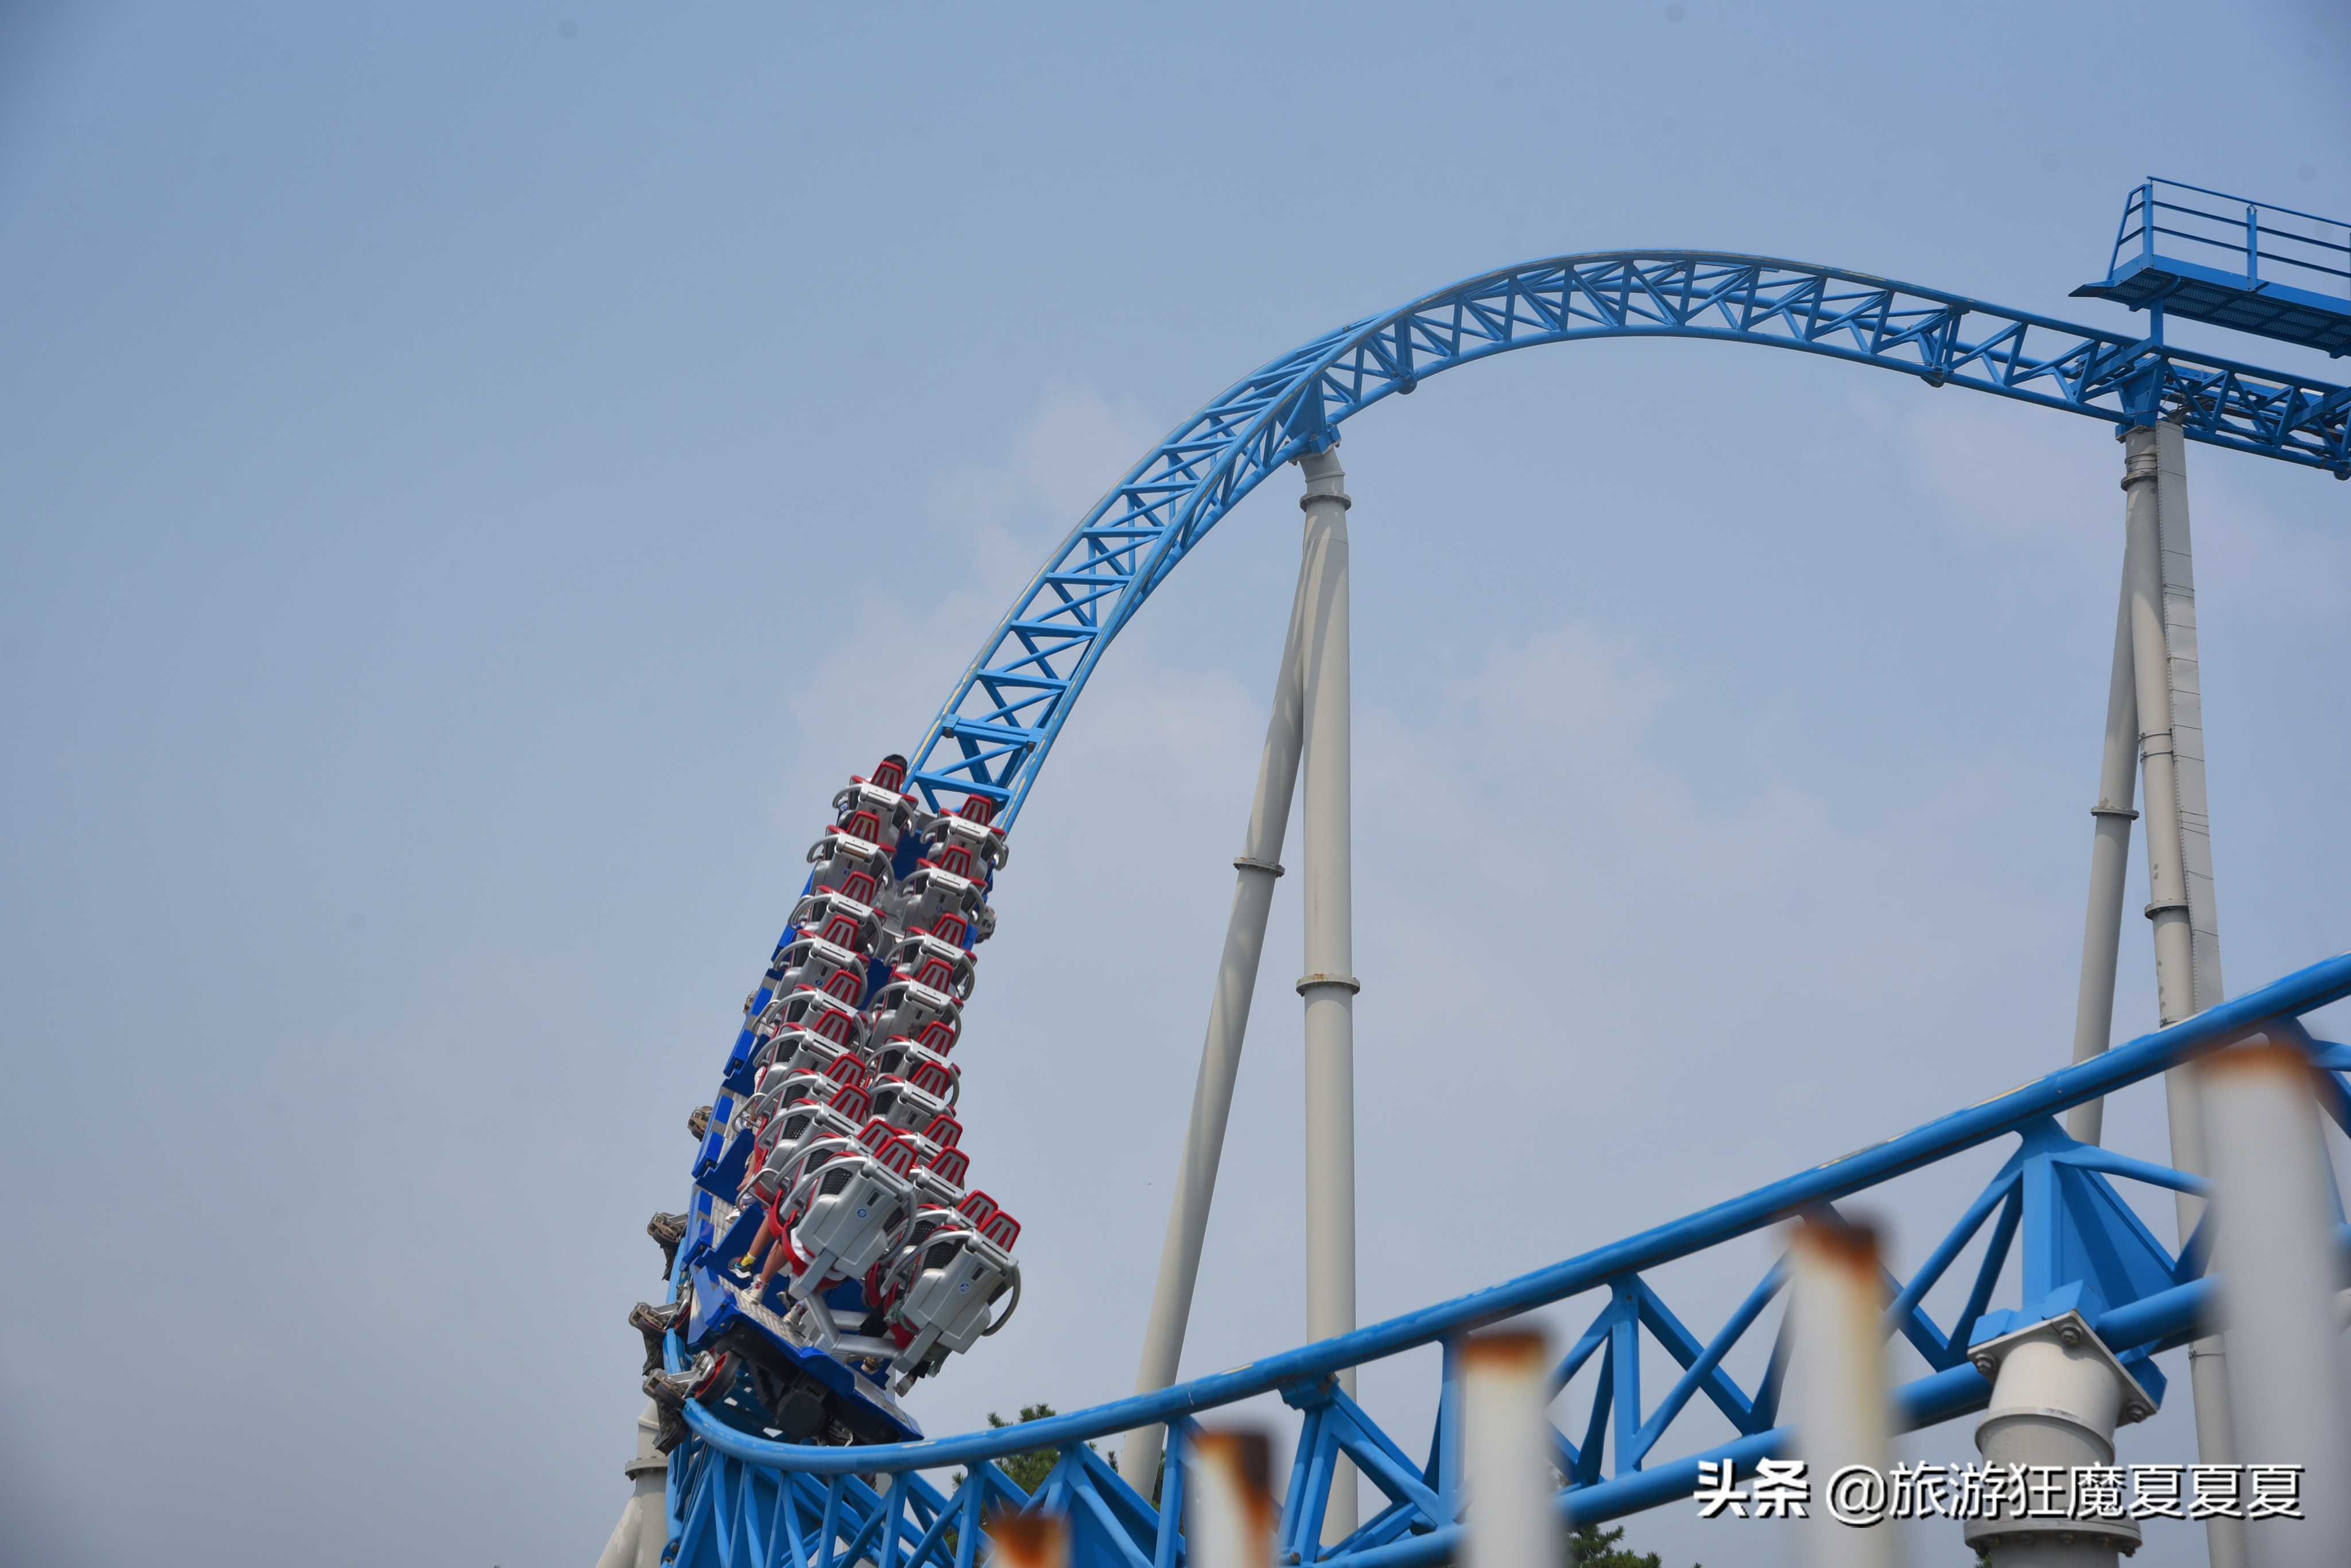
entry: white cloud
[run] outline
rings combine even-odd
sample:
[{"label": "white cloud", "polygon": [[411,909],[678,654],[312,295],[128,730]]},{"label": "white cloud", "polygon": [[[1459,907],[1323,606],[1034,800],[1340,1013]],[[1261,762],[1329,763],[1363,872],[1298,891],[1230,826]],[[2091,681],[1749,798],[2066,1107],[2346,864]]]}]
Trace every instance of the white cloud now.
[{"label": "white cloud", "polygon": [[1045,388],[1036,410],[1012,434],[1007,459],[1003,464],[967,466],[942,478],[933,486],[931,510],[942,522],[957,528],[1004,528],[1008,538],[1031,537],[1040,523],[1050,524],[1053,536],[1077,522],[1108,488],[1104,479],[1121,477],[1157,440],[1164,431],[1132,398],[1113,401],[1089,386],[1052,383]]},{"label": "white cloud", "polygon": [[845,578],[855,584],[853,598],[814,635],[802,630],[810,656],[785,695],[785,706],[809,740],[776,797],[778,811],[797,824],[815,789],[846,769],[844,757],[861,772],[886,751],[914,747],[948,690],[949,672],[960,672],[1055,542],[1081,519],[1103,488],[1103,475],[1120,476],[1156,441],[1161,431],[1131,399],[1115,402],[1088,386],[1050,385],[1030,414],[1011,432],[1003,463],[961,467],[934,483],[927,505],[932,525],[914,556]]},{"label": "white cloud", "polygon": [[2053,418],[2043,410],[1979,396],[1953,395],[1909,402],[1892,432],[1908,474],[1951,534],[1970,546],[2001,551],[2037,577],[2058,573],[2060,591],[2068,595],[2118,584],[2123,540],[2120,454],[2106,425],[2083,418]]}]

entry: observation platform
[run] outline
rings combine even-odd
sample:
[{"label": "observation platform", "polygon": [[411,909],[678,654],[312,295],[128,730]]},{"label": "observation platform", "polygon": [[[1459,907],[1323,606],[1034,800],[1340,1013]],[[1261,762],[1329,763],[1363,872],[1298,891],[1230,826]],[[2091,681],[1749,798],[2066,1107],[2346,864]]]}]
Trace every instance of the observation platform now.
[{"label": "observation platform", "polygon": [[2073,289],[2073,297],[2112,299],[2136,309],[2151,308],[2342,356],[2351,352],[2351,225],[2167,181],[2149,178],[2127,197],[2105,279]]}]

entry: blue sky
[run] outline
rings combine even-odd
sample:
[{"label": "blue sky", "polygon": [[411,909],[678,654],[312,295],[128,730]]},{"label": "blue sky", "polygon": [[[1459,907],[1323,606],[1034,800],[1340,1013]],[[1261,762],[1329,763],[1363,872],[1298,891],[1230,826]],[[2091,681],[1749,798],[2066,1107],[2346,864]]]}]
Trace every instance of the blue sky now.
[{"label": "blue sky", "polygon": [[[698,1103],[838,781],[914,739],[978,639],[1059,535],[1158,433],[1241,372],[1322,329],[1510,260],[1628,246],[1695,246],[1812,258],[2099,324],[2128,318],[2065,293],[2100,272],[2125,188],[2146,172],[2351,214],[2351,23],[2332,5],[1865,6],[649,7],[645,5],[18,5],[0,25],[0,1238],[17,1264],[0,1312],[0,1554],[66,1564],[445,1561],[529,1568],[591,1560],[622,1500],[638,1347],[622,1315],[657,1283],[643,1216],[678,1204]],[[2104,425],[1791,355],[1687,343],[1598,343],[1506,357],[1348,426],[1355,571],[1364,1312],[1384,1315],[1596,1244],[2039,1074],[2066,1055],[2119,546],[2118,454]],[[921,1396],[935,1432],[1041,1398],[1070,1409],[1128,1387],[1296,553],[1296,511],[1279,479],[1225,522],[1106,661],[1019,826],[964,1052],[976,1176],[1026,1223],[1022,1320]],[[2351,486],[2191,447],[2222,950],[2234,989],[2348,946],[2339,781],[2351,763]],[[1228,1366],[1299,1335],[1296,913],[1279,904],[1187,1368]],[[1683,1560],[1762,1552],[1667,1511],[1634,1532]],[[1725,1311],[1769,1249],[1689,1275],[1687,1317]],[[1429,1398],[1422,1367],[1367,1374],[1374,1407],[1407,1425]],[[2117,1030],[2153,1023],[2152,963],[2128,931]],[[2146,1091],[2110,1112],[2111,1142],[2160,1155],[2160,1103]],[[2186,329],[2180,339],[2340,380],[2294,350]],[[1930,1244],[1934,1192],[1887,1209],[1896,1251]],[[2130,1442],[2183,1454],[2185,1400]],[[2200,1561],[2184,1535],[2138,1561]]]}]

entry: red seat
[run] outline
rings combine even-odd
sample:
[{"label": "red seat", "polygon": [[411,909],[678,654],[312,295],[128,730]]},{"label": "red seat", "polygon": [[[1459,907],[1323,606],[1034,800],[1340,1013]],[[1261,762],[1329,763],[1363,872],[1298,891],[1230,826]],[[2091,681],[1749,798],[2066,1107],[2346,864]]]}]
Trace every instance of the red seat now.
[{"label": "red seat", "polygon": [[873,1151],[876,1162],[901,1177],[911,1176],[916,1159],[916,1152],[912,1145],[894,1134]]},{"label": "red seat", "polygon": [[957,1207],[977,1229],[982,1229],[998,1213],[998,1207],[992,1198],[983,1191],[972,1190],[966,1195]]},{"label": "red seat", "polygon": [[1007,1213],[998,1208],[979,1228],[981,1235],[1008,1253],[1017,1242],[1021,1228],[1019,1222]]},{"label": "red seat", "polygon": [[964,1126],[952,1116],[943,1114],[935,1118],[924,1131],[923,1135],[944,1149],[958,1148]]},{"label": "red seat", "polygon": [[957,1147],[943,1146],[927,1162],[928,1167],[958,1188],[964,1186],[969,1170],[969,1156]]}]

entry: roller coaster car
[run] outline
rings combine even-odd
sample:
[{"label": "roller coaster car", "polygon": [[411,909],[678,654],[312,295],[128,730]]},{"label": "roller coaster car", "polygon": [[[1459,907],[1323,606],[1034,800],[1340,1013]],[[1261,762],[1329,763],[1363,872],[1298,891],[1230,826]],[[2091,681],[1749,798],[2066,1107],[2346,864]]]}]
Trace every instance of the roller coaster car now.
[{"label": "roller coaster car", "polygon": [[[1019,1227],[999,1211],[991,1217],[987,1229],[974,1228],[959,1215],[933,1231],[921,1245],[903,1249],[882,1292],[892,1301],[885,1313],[885,1324],[902,1347],[893,1363],[902,1372],[893,1390],[903,1396],[919,1377],[937,1372],[947,1354],[967,1352],[981,1339],[1008,1323],[1019,1305],[1019,1270],[1008,1249]],[[1009,1290],[1014,1298],[1001,1316],[991,1319],[993,1304]]]},{"label": "roller coaster car", "polygon": [[836,996],[805,986],[774,997],[739,1035],[722,1073],[722,1086],[739,1099],[751,1095],[760,1068],[772,1059],[774,1040],[800,1030],[815,1034],[862,1055],[866,1035],[863,1015]]},{"label": "roller coaster car", "polygon": [[[836,946],[870,956],[882,938],[885,925],[879,911],[836,890],[807,894],[794,908],[789,923],[793,932],[802,936],[813,934]],[[783,944],[778,949],[778,961],[790,944]],[[779,977],[781,969],[773,971]]]},{"label": "roller coaster car", "polygon": [[756,1151],[762,1168],[775,1167],[791,1157],[791,1151],[815,1135],[810,1127],[818,1124],[838,1127],[841,1135],[852,1137],[872,1114],[870,1093],[862,1084],[847,1084],[822,1075],[809,1075],[816,1082],[804,1090],[796,1082],[789,1087],[765,1122],[757,1130]]},{"label": "roller coaster car", "polygon": [[756,1402],[739,1421],[729,1421],[757,1434],[771,1432],[785,1440],[833,1446],[920,1441],[922,1428],[891,1399],[886,1389],[832,1357],[771,1334],[747,1316],[730,1324],[720,1339],[745,1374],[716,1404],[705,1398],[705,1406],[726,1420],[747,1392]]},{"label": "roller coaster car", "polygon": [[[909,1142],[916,1151],[916,1166],[918,1174],[933,1165],[936,1157],[953,1150],[959,1141],[963,1131],[962,1124],[951,1115],[937,1116],[920,1133],[905,1128],[893,1128],[895,1135]],[[958,1173],[954,1179],[959,1186],[962,1178]],[[956,1199],[962,1195],[958,1189]]]},{"label": "roller coaster car", "polygon": [[872,841],[858,838],[837,828],[829,828],[825,835],[810,846],[806,858],[813,867],[808,893],[836,891],[855,901],[875,905],[883,894],[893,892],[891,855]]},{"label": "roller coaster car", "polygon": [[918,1191],[926,1201],[951,1208],[966,1196],[966,1182],[969,1167],[969,1156],[959,1148],[931,1145],[918,1161],[913,1176]]},{"label": "roller coaster car", "polygon": [[918,1132],[944,1119],[953,1122],[949,1102],[905,1079],[885,1076],[875,1078],[871,1094],[874,1115],[897,1129]]},{"label": "roller coaster car", "polygon": [[[707,1116],[683,1249],[671,1255],[687,1276],[674,1327],[695,1358],[684,1371],[649,1377],[647,1390],[670,1408],[692,1399],[734,1427],[793,1441],[843,1444],[920,1440],[920,1428],[898,1408],[888,1383],[896,1375],[900,1392],[1008,1321],[1019,1301],[1019,1270],[1010,1255],[1019,1227],[984,1194],[967,1190],[969,1165],[953,1112],[961,1071],[949,1059],[977,975],[971,948],[996,929],[986,892],[1008,851],[990,800],[969,797],[954,818],[935,817],[904,791],[905,758],[896,756],[834,797],[837,821],[808,853],[813,871],[757,990]],[[992,1316],[1008,1289],[1012,1305]]]},{"label": "roller coaster car", "polygon": [[926,1022],[912,1036],[873,1029],[868,1035],[868,1049],[859,1054],[870,1062],[878,1061],[882,1052],[893,1043],[905,1040],[944,1059],[953,1051],[959,1035],[961,1019],[958,1013],[935,1018]]},{"label": "roller coaster car", "polygon": [[[831,1101],[844,1088],[860,1092],[859,1103],[862,1104],[872,1076],[870,1070],[853,1054],[842,1049],[827,1062],[777,1061],[761,1071],[758,1089],[737,1121],[746,1131],[759,1132],[779,1112],[806,1100]],[[803,1036],[822,1044],[820,1037]]]},{"label": "roller coaster car", "polygon": [[[756,1071],[763,1073],[779,1065],[789,1071],[828,1071],[835,1061],[845,1059],[862,1069],[866,1066],[860,1052],[810,1030],[785,1030],[766,1040],[755,1056]],[[842,1081],[862,1082],[862,1078]]]},{"label": "roller coaster car", "polygon": [[[789,1236],[799,1216],[793,1198],[806,1178],[840,1156],[862,1156],[866,1153],[854,1124],[829,1109],[801,1121],[802,1131],[772,1151],[741,1192],[740,1207],[726,1221],[726,1234],[716,1249],[716,1267],[750,1283],[754,1294],[767,1292],[778,1271],[789,1262],[797,1270],[807,1263],[793,1248]],[[769,1303],[778,1312],[790,1310],[790,1302],[779,1299]]]},{"label": "roller coaster car", "polygon": [[853,781],[832,798],[838,830],[875,843],[886,851],[894,852],[904,833],[916,831],[922,816],[914,801],[905,795],[868,781]]},{"label": "roller coaster car", "polygon": [[798,1301],[810,1301],[830,1281],[865,1275],[913,1214],[914,1150],[903,1140],[891,1136],[872,1151],[842,1152],[801,1176],[787,1202],[796,1274],[789,1293]]},{"label": "roller coaster car", "polygon": [[803,1028],[840,1045],[855,1050],[862,1046],[868,1034],[865,1019],[857,1009],[827,992],[812,988],[802,988],[778,997],[762,1016],[762,1027],[778,1031]]},{"label": "roller coaster car", "polygon": [[912,931],[897,943],[889,957],[893,977],[909,977],[935,989],[951,993],[960,1001],[968,1001],[976,984],[976,956],[961,946],[937,938],[925,930]]},{"label": "roller coaster car", "polygon": [[[734,1202],[743,1191],[747,1173],[755,1185],[770,1171],[779,1171],[791,1156],[791,1151],[812,1135],[811,1127],[820,1124],[836,1127],[850,1136],[870,1114],[870,1099],[862,1086],[845,1082],[834,1075],[801,1070],[776,1075],[770,1068],[770,1080],[761,1095],[746,1106],[720,1153],[695,1166],[695,1184],[722,1201]],[[859,1065],[850,1058],[838,1065],[854,1071]],[[769,1180],[766,1189],[771,1197],[777,1182]]]},{"label": "roller coaster car", "polygon": [[[852,1366],[809,1342],[772,1303],[723,1268],[704,1267],[692,1274],[692,1314],[678,1331],[696,1359],[687,1374],[666,1380],[673,1384],[693,1380],[695,1398],[717,1419],[750,1434],[831,1446],[921,1440],[921,1427],[897,1406],[882,1380],[887,1365],[870,1352]],[[755,1207],[737,1220],[737,1232],[758,1228],[765,1211]],[[861,1300],[862,1286],[851,1286]]]},{"label": "roller coaster car", "polygon": [[927,849],[924,860],[958,875],[985,880],[987,873],[978,871],[984,865],[990,873],[1004,866],[1008,859],[1008,842],[1004,830],[960,815],[935,817],[924,831]]},{"label": "roller coaster car", "polygon": [[940,991],[911,978],[897,977],[877,989],[864,1016],[865,1040],[887,1041],[899,1036],[916,1040],[945,1055],[945,1048],[936,1042],[939,1031],[944,1030],[948,1047],[960,1033],[962,1003],[949,992]]},{"label": "roller coaster car", "polygon": [[985,892],[979,883],[926,862],[919,864],[879,902],[895,929],[904,933],[925,928],[935,934],[943,918],[960,918],[974,931],[992,930],[992,923],[982,912],[986,909]]},{"label": "roller coaster car", "polygon": [[812,934],[803,934],[788,947],[784,956],[785,968],[778,988],[786,994],[803,988],[826,992],[855,1009],[864,999],[870,961],[867,956]]},{"label": "roller coaster car", "polygon": [[959,1099],[960,1069],[940,1053],[904,1037],[895,1037],[876,1050],[872,1064],[875,1078],[900,1077],[916,1084],[952,1105]]}]

